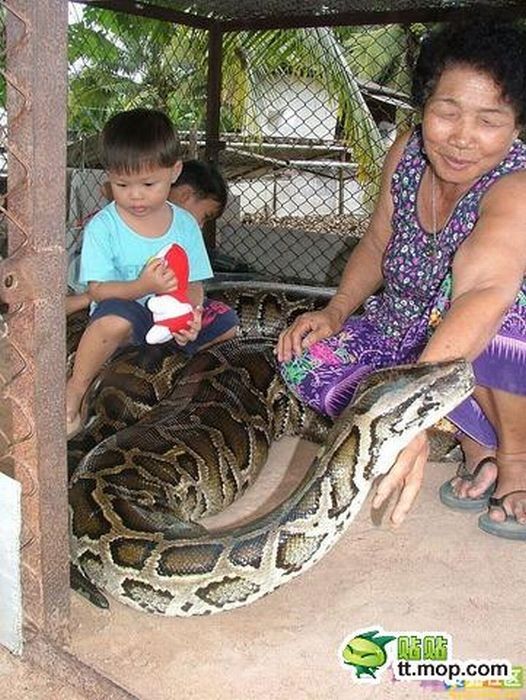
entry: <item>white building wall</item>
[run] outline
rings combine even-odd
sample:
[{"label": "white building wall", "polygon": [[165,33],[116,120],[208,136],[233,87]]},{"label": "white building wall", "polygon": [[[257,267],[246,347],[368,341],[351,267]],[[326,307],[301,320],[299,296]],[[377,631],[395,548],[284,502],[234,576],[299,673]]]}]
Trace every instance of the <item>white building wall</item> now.
[{"label": "white building wall", "polygon": [[275,79],[263,88],[264,97],[258,99],[254,107],[253,111],[256,124],[263,136],[278,137],[290,137],[310,139],[333,140],[335,134],[337,105],[329,99],[328,93],[320,83],[312,79],[305,79],[301,80],[292,76],[284,76]]}]

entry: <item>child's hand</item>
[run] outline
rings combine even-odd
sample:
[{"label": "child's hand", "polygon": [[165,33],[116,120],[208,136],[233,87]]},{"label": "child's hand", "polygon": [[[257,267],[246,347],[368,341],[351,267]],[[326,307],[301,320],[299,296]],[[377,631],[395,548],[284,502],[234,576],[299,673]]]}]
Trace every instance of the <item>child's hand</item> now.
[{"label": "child's hand", "polygon": [[87,292],[77,294],[73,294],[66,296],[65,304],[66,310],[66,316],[76,312],[87,308],[90,304],[91,300]]},{"label": "child's hand", "polygon": [[178,345],[183,346],[190,342],[195,341],[202,327],[202,316],[203,310],[202,306],[196,306],[193,311],[194,313],[194,317],[192,321],[190,321],[187,328],[176,333],[171,334]]},{"label": "child's hand", "polygon": [[177,289],[177,279],[173,271],[167,265],[164,259],[154,258],[146,264],[139,278],[143,286],[146,293],[164,294],[173,290]]}]

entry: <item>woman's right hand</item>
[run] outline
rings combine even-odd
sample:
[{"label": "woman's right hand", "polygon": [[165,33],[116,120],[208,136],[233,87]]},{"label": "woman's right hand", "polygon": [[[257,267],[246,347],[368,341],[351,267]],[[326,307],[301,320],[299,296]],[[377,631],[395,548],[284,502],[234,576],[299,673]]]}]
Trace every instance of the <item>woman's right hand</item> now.
[{"label": "woman's right hand", "polygon": [[173,271],[169,268],[164,260],[159,258],[153,258],[144,267],[139,278],[141,286],[146,294],[154,293],[155,294],[163,294],[177,289],[177,279]]},{"label": "woman's right hand", "polygon": [[299,356],[305,350],[318,341],[336,334],[342,328],[342,323],[336,314],[327,307],[323,310],[305,313],[301,315],[284,331],[280,334],[276,349],[277,359],[281,362],[290,360],[295,356]]}]

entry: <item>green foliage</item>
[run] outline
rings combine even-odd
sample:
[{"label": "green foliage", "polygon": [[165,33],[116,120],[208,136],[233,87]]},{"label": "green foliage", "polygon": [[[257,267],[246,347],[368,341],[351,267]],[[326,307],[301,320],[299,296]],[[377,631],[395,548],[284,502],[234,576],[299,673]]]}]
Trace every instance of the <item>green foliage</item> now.
[{"label": "green foliage", "polygon": [[69,25],[69,59],[70,69],[69,92],[69,126],[72,133],[85,134],[99,130],[112,113],[141,105],[165,110],[180,128],[203,124],[206,101],[206,85],[203,67],[206,57],[206,34],[197,30],[174,26],[165,22],[87,7],[80,22]]},{"label": "green foliage", "polygon": [[[391,25],[378,28],[341,28],[337,30],[324,28],[227,33],[223,43],[223,80],[221,114],[221,129],[259,136],[257,116],[270,85],[280,75],[317,81],[328,93],[335,106],[345,140],[353,151],[353,157],[359,164],[359,178],[365,181],[377,181],[384,153],[381,136],[360,89],[358,80],[368,80],[406,92],[409,84],[409,61],[417,34],[413,29]],[[206,112],[207,32],[165,22],[87,7],[80,20],[69,27],[69,121],[70,133],[89,134],[99,130],[112,113],[139,105],[160,108],[167,112],[180,130],[204,129]]]}]

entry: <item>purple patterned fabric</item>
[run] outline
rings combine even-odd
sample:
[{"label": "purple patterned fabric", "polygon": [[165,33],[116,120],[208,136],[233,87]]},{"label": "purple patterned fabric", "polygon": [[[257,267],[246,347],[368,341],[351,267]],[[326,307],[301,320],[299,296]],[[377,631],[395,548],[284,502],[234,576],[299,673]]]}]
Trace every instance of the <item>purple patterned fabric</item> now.
[{"label": "purple patterned fabric", "polygon": [[[349,402],[359,381],[374,369],[416,361],[433,331],[449,308],[451,296],[451,270],[454,254],[476,225],[481,199],[493,183],[507,173],[526,168],[526,145],[517,139],[505,159],[493,169],[484,174],[459,200],[444,228],[434,236],[425,231],[420,224],[416,207],[418,191],[427,163],[423,148],[421,132],[418,127],[412,135],[392,179],[391,189],[394,205],[392,224],[393,233],[383,259],[384,289],[365,303],[363,316],[349,318],[337,335],[317,343],[299,357],[281,365],[280,370],[289,387],[303,400],[317,410],[333,417],[339,414]],[[496,336],[473,364],[478,384],[519,394],[526,394],[526,281]],[[482,443],[491,446],[496,444],[495,432],[474,400],[469,398],[449,415],[450,419],[467,434]]]}]

